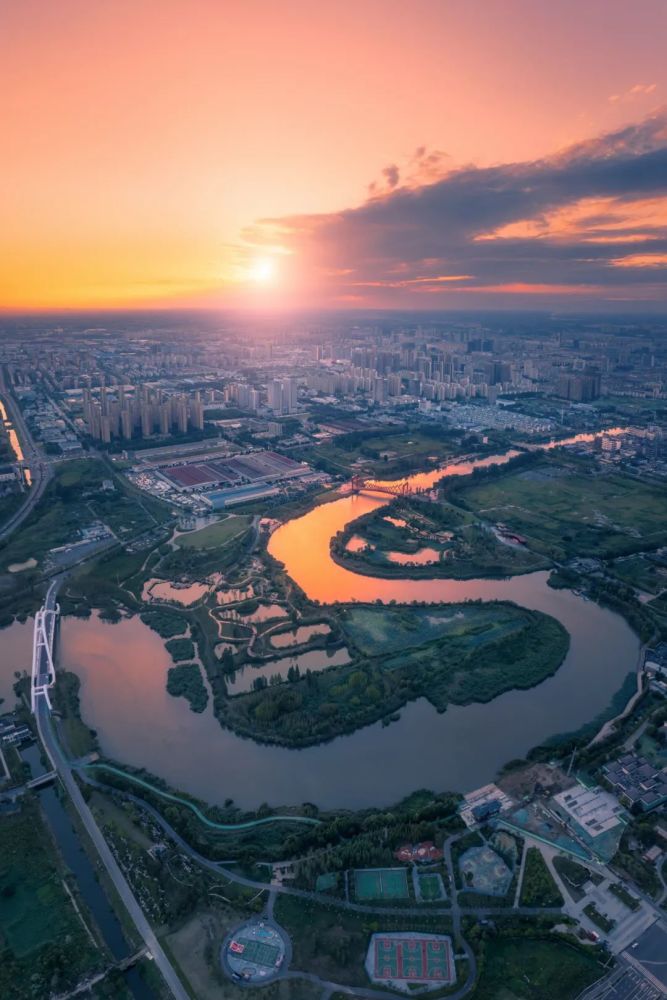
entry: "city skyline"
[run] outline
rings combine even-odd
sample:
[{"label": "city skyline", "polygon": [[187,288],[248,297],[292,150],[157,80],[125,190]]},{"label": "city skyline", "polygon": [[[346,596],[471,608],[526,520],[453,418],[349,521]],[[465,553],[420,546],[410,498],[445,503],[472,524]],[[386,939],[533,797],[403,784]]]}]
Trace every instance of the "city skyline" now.
[{"label": "city skyline", "polygon": [[101,5],[70,0],[52,6],[29,0],[0,14],[6,156],[0,277],[0,308],[8,312],[95,308],[412,309],[535,309],[660,311],[667,297],[667,78],[662,51],[667,15],[663,3],[592,2],[583,11],[568,0],[555,8],[519,0],[506,4],[420,1],[408,11],[401,4],[309,5],[293,0],[279,9],[258,0],[229,11],[209,1]]}]

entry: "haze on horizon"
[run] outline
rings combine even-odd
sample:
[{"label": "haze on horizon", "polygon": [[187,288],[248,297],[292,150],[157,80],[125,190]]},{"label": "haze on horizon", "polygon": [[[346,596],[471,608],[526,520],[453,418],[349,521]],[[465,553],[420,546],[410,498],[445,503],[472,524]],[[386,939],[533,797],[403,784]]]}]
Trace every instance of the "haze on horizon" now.
[{"label": "haze on horizon", "polygon": [[667,7],[662,0],[591,0],[586,4],[524,0],[365,0],[353,3],[251,0],[231,6],[208,0],[58,0],[24,0],[0,10],[0,77],[4,147],[0,242],[0,308],[9,311],[145,307],[474,308],[664,309],[667,298]]}]

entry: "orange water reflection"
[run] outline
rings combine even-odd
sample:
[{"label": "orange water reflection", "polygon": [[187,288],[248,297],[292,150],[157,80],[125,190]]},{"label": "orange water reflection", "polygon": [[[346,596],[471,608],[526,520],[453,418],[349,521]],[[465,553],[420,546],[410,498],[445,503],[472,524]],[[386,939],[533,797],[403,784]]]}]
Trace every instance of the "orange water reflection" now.
[{"label": "orange water reflection", "polygon": [[[450,707],[441,715],[423,698],[404,707],[399,721],[385,728],[379,723],[328,743],[299,751],[253,743],[221,728],[213,716],[211,702],[202,716],[193,714],[184,701],[167,695],[165,682],[170,660],[161,639],[136,618],[114,625],[68,618],[62,625],[61,664],[81,675],[81,711],[86,722],[98,731],[103,751],[119,761],[146,768],[178,788],[218,804],[229,796],[245,808],[266,801],[274,805],[313,801],[325,808],[391,804],[417,787],[464,790],[489,782],[503,762],[516,757],[554,733],[574,730],[606,708],[627,673],[636,668],[639,642],[622,618],[567,591],[554,591],[546,585],[548,573],[540,572],[503,580],[388,580],[359,576],[330,561],[328,540],[347,522],[388,502],[388,497],[361,495],[345,497],[320,507],[276,530],[268,547],[311,598],[327,603],[338,600],[456,601],[468,598],[505,599],[554,615],[567,628],[572,642],[564,664],[554,676],[530,691],[510,691],[488,703]],[[426,474],[432,480],[443,473]]]}]

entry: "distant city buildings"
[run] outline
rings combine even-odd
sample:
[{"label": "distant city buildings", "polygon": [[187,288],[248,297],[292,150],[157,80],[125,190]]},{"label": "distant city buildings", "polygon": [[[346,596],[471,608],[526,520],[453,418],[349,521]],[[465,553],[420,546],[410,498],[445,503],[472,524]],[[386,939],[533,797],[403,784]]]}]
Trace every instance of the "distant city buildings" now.
[{"label": "distant city buildings", "polygon": [[192,396],[182,393],[168,395],[163,389],[151,390],[148,386],[140,385],[130,396],[123,385],[113,393],[105,386],[101,386],[96,396],[90,388],[83,389],[82,410],[86,431],[93,439],[109,444],[115,437],[128,441],[135,437],[149,438],[155,435],[167,436],[173,433],[184,434],[190,431],[204,431],[204,406],[198,389]]},{"label": "distant city buildings", "polygon": [[290,377],[281,379],[273,379],[268,383],[267,402],[268,407],[275,415],[282,415],[295,413],[297,409],[297,379]]}]

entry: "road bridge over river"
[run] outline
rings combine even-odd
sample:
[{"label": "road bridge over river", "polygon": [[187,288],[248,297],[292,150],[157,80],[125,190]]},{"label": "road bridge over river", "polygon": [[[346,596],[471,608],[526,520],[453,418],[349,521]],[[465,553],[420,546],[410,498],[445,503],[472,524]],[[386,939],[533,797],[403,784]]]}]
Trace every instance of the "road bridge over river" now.
[{"label": "road bridge over river", "polygon": [[393,482],[387,482],[364,478],[358,475],[354,475],[350,481],[350,492],[357,493],[362,491],[377,492],[395,496],[409,496],[416,492],[408,480],[400,480]]}]

